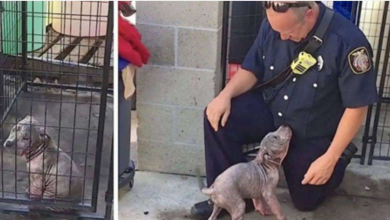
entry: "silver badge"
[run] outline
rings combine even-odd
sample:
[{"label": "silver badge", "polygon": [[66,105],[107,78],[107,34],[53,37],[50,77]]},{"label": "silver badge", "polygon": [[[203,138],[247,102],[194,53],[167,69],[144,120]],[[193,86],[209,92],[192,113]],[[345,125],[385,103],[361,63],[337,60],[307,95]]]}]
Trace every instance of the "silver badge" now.
[{"label": "silver badge", "polygon": [[320,54],[317,58],[317,63],[318,71],[321,71],[323,67],[323,63],[324,63],[323,59],[321,55]]}]

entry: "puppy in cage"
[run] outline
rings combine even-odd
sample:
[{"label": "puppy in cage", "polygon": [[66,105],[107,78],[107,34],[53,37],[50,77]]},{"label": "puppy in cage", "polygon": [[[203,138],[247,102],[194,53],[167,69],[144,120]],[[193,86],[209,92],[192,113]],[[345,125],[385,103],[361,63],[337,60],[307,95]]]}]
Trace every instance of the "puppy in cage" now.
[{"label": "puppy in cage", "polygon": [[[34,200],[49,199],[51,200],[73,202],[77,203],[81,201],[83,189],[82,179],[72,177],[80,175],[80,169],[68,154],[60,149],[54,140],[44,130],[34,117],[27,115],[26,117],[13,126],[8,137],[3,144],[6,149],[17,147],[17,155],[26,159],[27,172],[29,173],[29,185],[26,190],[28,197]],[[28,207],[32,210],[47,210],[64,213],[73,212],[75,211],[69,208],[43,207],[35,207]]]}]

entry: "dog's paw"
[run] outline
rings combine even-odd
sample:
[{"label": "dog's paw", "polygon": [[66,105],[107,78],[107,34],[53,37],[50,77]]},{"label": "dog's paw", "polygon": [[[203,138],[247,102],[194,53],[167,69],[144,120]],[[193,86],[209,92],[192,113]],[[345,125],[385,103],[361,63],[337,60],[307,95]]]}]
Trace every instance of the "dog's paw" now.
[{"label": "dog's paw", "polygon": [[258,211],[261,215],[265,216],[269,216],[273,215],[273,213],[270,209],[264,208],[262,209],[256,209],[256,211]]},{"label": "dog's paw", "polygon": [[261,199],[253,199],[253,203],[256,211],[258,211],[261,215],[265,216],[269,216],[274,214],[273,213],[268,206],[268,205],[262,202]]},{"label": "dog's paw", "polygon": [[28,195],[26,195],[28,199],[33,200],[41,200],[42,198],[42,196],[37,194],[31,194],[25,193]]}]

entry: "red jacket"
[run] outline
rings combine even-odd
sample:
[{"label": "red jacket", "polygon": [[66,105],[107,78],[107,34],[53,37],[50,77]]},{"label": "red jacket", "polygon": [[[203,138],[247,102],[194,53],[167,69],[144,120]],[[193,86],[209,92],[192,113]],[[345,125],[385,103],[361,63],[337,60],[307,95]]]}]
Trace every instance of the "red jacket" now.
[{"label": "red jacket", "polygon": [[142,67],[142,65],[147,63],[150,57],[150,54],[148,50],[141,41],[141,36],[136,28],[119,14],[118,15],[118,27],[119,31],[118,38],[119,56],[124,59],[129,61],[132,64],[138,67]]}]

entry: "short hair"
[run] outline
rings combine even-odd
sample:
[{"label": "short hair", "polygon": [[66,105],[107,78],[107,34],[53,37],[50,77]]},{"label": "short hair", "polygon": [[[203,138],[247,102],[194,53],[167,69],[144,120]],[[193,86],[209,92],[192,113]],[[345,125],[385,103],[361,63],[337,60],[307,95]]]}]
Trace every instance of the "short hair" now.
[{"label": "short hair", "polygon": [[296,14],[298,18],[298,20],[302,21],[304,18],[304,16],[306,12],[308,9],[307,7],[309,7],[313,8],[313,7],[316,3],[313,1],[297,1],[296,3],[302,4],[306,4],[308,6],[306,7],[303,7],[291,8]]}]

